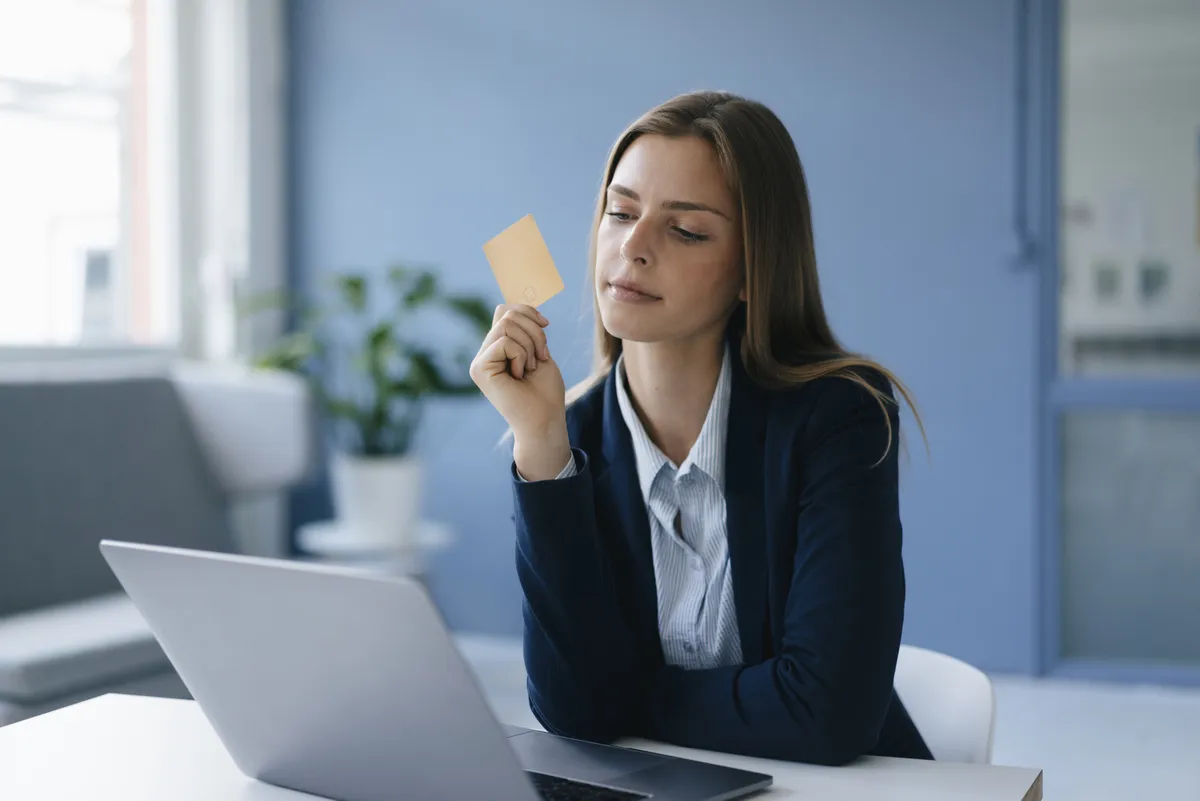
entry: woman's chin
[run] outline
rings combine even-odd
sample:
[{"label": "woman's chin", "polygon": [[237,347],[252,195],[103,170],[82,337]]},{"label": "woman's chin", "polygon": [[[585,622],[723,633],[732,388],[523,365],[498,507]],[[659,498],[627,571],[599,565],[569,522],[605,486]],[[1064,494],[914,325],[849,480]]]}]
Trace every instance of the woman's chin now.
[{"label": "woman's chin", "polygon": [[610,335],[623,340],[639,342],[650,342],[659,341],[665,338],[661,321],[655,319],[655,315],[647,309],[607,308],[601,306],[601,319],[605,329]]}]

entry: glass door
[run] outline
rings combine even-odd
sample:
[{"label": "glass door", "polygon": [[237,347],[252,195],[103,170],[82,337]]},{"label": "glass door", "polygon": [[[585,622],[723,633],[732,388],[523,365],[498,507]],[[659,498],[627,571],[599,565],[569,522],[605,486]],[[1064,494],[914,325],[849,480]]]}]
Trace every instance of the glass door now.
[{"label": "glass door", "polygon": [[1048,388],[1048,525],[1051,534],[1049,664],[1063,672],[1115,678],[1161,678],[1200,682],[1200,0],[1062,0],[1058,185],[1060,199],[1055,370]]}]

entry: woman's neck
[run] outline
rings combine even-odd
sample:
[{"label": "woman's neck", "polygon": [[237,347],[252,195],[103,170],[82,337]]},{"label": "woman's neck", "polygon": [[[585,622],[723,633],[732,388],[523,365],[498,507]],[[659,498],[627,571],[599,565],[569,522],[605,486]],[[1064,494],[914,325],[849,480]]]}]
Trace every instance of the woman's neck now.
[{"label": "woman's neck", "polygon": [[718,336],[671,342],[651,343],[623,342],[623,362],[633,405],[650,438],[675,465],[682,464],[700,435],[719,378],[724,352],[724,339]]}]

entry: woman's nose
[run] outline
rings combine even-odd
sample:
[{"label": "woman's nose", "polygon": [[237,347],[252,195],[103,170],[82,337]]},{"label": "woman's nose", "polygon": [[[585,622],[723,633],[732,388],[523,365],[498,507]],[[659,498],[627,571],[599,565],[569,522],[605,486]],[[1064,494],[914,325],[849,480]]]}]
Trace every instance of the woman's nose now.
[{"label": "woman's nose", "polygon": [[650,263],[651,252],[648,234],[642,227],[641,220],[631,228],[621,247],[621,254],[624,260],[630,263],[637,263],[644,266]]}]

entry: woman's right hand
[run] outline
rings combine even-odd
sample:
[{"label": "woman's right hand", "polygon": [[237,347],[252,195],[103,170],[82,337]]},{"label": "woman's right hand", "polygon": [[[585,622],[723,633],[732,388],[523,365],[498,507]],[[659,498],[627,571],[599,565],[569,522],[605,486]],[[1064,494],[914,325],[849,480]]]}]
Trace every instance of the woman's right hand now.
[{"label": "woman's right hand", "polygon": [[[565,385],[557,365],[550,356],[544,329],[550,322],[532,306],[520,304],[504,304],[496,308],[492,326],[470,366],[471,378],[513,430],[516,445],[528,451],[531,444],[536,443],[554,451],[554,457],[560,456],[565,442]],[[552,472],[556,475],[564,464],[559,464]]]}]

